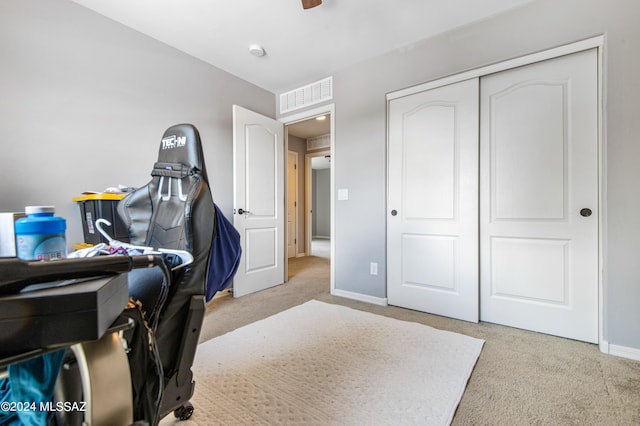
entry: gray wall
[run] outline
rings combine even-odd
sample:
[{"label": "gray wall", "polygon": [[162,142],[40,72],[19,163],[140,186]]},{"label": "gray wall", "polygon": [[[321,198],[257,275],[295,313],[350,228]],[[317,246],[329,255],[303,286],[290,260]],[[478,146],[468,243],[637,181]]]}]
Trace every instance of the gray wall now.
[{"label": "gray wall", "polygon": [[312,171],[313,199],[313,216],[312,236],[317,237],[330,237],[330,209],[331,205],[330,190],[330,169],[320,169]]},{"label": "gray wall", "polygon": [[275,115],[275,100],[273,94],[112,21],[67,0],[1,0],[0,5],[0,128],[2,132],[2,153],[0,163],[3,178],[0,182],[0,211],[22,211],[25,205],[53,204],[58,214],[68,220],[67,240],[69,244],[83,240],[79,209],[70,199],[86,190],[99,190],[120,184],[134,186],[145,184],[156,158],[160,139],[165,129],[174,124],[185,122],[193,123],[200,130],[214,199],[229,218],[232,206],[232,104],[237,104],[269,116]]},{"label": "gray wall", "polygon": [[[640,3],[636,0],[538,0],[515,10],[381,56],[334,73],[334,99],[336,111],[335,172],[335,189],[349,188],[349,201],[336,201],[335,232],[335,287],[339,289],[382,298],[386,297],[385,260],[386,186],[385,93],[504,60],[603,34],[606,38],[604,66],[604,168],[603,172],[604,268],[604,338],[613,344],[640,349],[640,260],[640,227],[637,214],[640,209],[640,167],[640,119],[640,83]],[[379,276],[369,275],[368,262],[379,262]]]},{"label": "gray wall", "polygon": [[[20,210],[28,204],[56,204],[59,214],[70,219],[68,237],[72,242],[81,238],[79,214],[71,198],[86,189],[98,189],[119,184],[138,186],[146,182],[161,134],[171,123],[192,122],[201,130],[214,197],[227,214],[232,206],[232,165],[231,104],[236,103],[266,115],[274,116],[274,95],[65,0],[1,0],[0,9],[0,125],[3,132],[0,193],[0,211]],[[636,216],[640,208],[639,176],[640,94],[640,3],[636,0],[537,0],[516,10],[389,53],[334,73],[335,131],[335,189],[349,188],[349,201],[335,202],[335,288],[382,298],[386,297],[385,238],[386,201],[385,93],[477,67],[602,34],[606,36],[604,72],[604,218],[604,336],[610,343],[640,349],[640,261],[640,227]],[[379,262],[379,275],[369,276],[369,262]]]}]

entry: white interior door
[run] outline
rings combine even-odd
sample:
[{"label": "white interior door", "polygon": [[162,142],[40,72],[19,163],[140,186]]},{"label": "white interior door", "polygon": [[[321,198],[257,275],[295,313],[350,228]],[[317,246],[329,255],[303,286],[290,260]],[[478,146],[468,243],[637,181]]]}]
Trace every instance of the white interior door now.
[{"label": "white interior door", "polygon": [[481,320],[487,321],[596,343],[598,339],[598,248],[597,53],[594,49],[494,74],[481,79]]},{"label": "white interior door", "polygon": [[474,322],[478,321],[478,131],[478,78],[391,100],[389,104],[387,255],[387,297],[390,304]]},{"label": "white interior door", "polygon": [[234,224],[240,233],[243,252],[238,271],[234,279],[234,298],[283,283],[285,271],[284,233],[285,227],[284,196],[284,150],[283,125],[277,121],[241,107],[233,105],[234,187]]},{"label": "white interior door", "polygon": [[287,186],[288,190],[287,205],[287,258],[297,257],[297,216],[298,194],[298,171],[297,167],[298,155],[295,151],[288,151],[288,173]]}]

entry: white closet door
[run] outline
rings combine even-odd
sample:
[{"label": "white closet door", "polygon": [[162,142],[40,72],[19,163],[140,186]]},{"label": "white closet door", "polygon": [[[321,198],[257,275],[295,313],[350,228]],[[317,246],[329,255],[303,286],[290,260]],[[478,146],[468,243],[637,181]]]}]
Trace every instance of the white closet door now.
[{"label": "white closet door", "polygon": [[481,320],[596,343],[598,339],[598,178],[597,51],[594,49],[494,74],[481,79],[481,187],[480,265],[481,275]]},{"label": "white closet door", "polygon": [[473,79],[391,100],[389,104],[387,260],[388,269],[388,303],[394,305],[474,322],[478,319],[478,79]]}]

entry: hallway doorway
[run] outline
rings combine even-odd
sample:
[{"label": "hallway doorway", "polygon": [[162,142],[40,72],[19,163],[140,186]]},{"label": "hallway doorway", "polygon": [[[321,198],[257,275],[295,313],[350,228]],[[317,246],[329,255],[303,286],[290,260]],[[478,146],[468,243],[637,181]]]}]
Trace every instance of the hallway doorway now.
[{"label": "hallway doorway", "polygon": [[[296,252],[288,254],[289,276],[296,275],[307,262],[300,262],[300,258],[322,258],[327,275],[330,276],[330,263],[332,242],[331,238],[333,226],[332,221],[332,195],[331,144],[332,133],[331,128],[332,119],[331,112],[311,115],[285,125],[285,135],[289,153],[295,153],[293,160],[297,160],[297,172],[287,185],[289,194],[296,190],[295,197],[297,201],[294,223],[287,227],[289,231],[288,240],[296,243]],[[312,262],[317,268],[318,262]],[[295,238],[291,235],[295,232]]]}]

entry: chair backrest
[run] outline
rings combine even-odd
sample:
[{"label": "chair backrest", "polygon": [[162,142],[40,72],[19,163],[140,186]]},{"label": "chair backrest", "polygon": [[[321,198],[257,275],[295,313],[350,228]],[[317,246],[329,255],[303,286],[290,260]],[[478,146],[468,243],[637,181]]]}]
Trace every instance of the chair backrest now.
[{"label": "chair backrest", "polygon": [[119,202],[118,212],[129,232],[131,244],[162,248],[185,250],[193,255],[194,261],[172,277],[166,301],[161,309],[156,334],[156,338],[166,377],[172,373],[179,348],[178,341],[185,323],[191,296],[205,294],[205,286],[215,228],[215,209],[208,183],[199,132],[192,124],[178,124],[165,131],[160,144],[158,158],[151,173],[152,179],[144,186],[136,190]]}]

